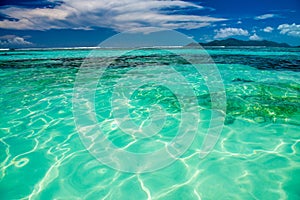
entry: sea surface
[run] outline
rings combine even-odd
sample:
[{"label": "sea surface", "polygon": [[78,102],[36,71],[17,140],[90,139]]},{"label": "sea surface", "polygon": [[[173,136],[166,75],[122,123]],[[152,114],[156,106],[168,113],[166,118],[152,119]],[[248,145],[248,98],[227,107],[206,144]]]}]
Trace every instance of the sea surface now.
[{"label": "sea surface", "polygon": [[[296,200],[300,198],[300,48],[210,48],[206,50],[213,63],[198,59],[206,52],[200,49],[177,48],[173,49],[130,49],[123,55],[121,49],[59,49],[0,51],[0,200],[19,199],[153,199],[161,200],[191,199],[287,199]],[[105,137],[117,149],[139,155],[166,148],[183,126],[188,130],[197,128],[195,138],[187,137],[188,148],[169,164],[145,173],[131,165],[131,160],[124,156],[120,166],[100,161],[108,154],[113,161],[119,162],[109,148],[102,143],[97,143],[93,135],[84,135],[84,131],[89,129],[89,119],[92,115],[96,117],[96,122]],[[212,121],[219,118],[213,118],[212,110],[215,103],[224,104],[226,108],[223,128],[205,157],[200,155]],[[226,101],[218,102],[211,92],[209,78],[215,75],[209,71],[214,64],[220,76]],[[97,83],[90,98],[85,98],[83,110],[77,103],[78,92],[82,92],[92,79]],[[187,113],[198,113],[199,117],[196,121],[180,113],[185,109],[190,109]],[[131,121],[130,126],[120,127],[119,122],[125,119]],[[102,152],[102,157],[98,157],[92,149],[98,145]],[[146,161],[150,164],[165,160],[163,156]],[[198,73],[193,64],[207,70],[205,74]],[[76,125],[78,114],[88,122]],[[89,74],[83,79],[78,80],[79,74]],[[127,99],[122,95],[131,90]],[[151,126],[153,121],[161,127]],[[190,63],[180,55],[195,62]],[[94,63],[90,69],[86,64]],[[196,105],[189,102],[196,99]],[[119,117],[124,112],[126,117]],[[145,132],[150,134],[140,136]],[[94,58],[89,57],[93,52]],[[87,144],[82,141],[88,139]]]}]

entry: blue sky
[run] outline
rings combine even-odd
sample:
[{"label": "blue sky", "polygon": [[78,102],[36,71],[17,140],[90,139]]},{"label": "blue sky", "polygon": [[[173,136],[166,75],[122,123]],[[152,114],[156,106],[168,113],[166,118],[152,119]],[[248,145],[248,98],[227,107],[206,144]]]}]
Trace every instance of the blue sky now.
[{"label": "blue sky", "polygon": [[91,0],[87,1],[77,0],[44,0],[40,1],[28,0],[1,0],[0,5],[0,47],[63,47],[86,46],[96,46],[102,41],[119,32],[128,31],[143,33],[153,32],[158,28],[174,29],[187,35],[200,42],[204,42],[232,37],[245,40],[270,40],[280,42],[285,42],[291,45],[300,45],[300,0],[206,0],[200,1],[166,0],[162,1],[152,0]]}]

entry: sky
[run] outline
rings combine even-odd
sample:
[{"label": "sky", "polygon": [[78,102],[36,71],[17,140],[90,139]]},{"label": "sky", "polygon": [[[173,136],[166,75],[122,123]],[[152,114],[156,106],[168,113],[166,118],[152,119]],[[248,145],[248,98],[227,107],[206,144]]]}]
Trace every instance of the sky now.
[{"label": "sky", "polygon": [[268,40],[287,43],[294,46],[300,46],[300,0],[294,0],[188,0],[91,0],[85,1],[79,0],[0,0],[0,48],[68,47],[96,46],[103,41],[118,33],[127,32],[134,32],[146,35],[161,28],[179,31],[198,42],[207,42],[218,39],[235,38],[245,40]]}]

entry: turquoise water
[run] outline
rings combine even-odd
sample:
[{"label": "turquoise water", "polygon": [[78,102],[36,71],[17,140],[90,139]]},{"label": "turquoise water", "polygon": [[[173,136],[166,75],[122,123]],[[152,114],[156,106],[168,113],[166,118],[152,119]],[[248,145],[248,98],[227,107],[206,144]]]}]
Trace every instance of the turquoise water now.
[{"label": "turquoise water", "polygon": [[[222,132],[211,152],[205,158],[200,158],[199,154],[212,117],[212,102],[205,75],[198,74],[191,64],[175,54],[184,55],[192,59],[203,54],[203,50],[193,49],[174,49],[171,54],[166,50],[145,49],[129,52],[121,58],[115,58],[120,50],[95,50],[96,62],[105,65],[108,59],[114,58],[99,80],[94,95],[95,105],[89,110],[80,111],[84,116],[88,116],[92,110],[96,114],[97,120],[107,138],[118,148],[139,154],[163,148],[172,141],[181,125],[182,119],[180,114],[187,104],[180,104],[179,95],[160,83],[151,81],[154,76],[178,84],[166,67],[173,68],[187,80],[192,88],[198,105],[189,104],[190,108],[199,113],[198,132],[188,149],[170,165],[148,173],[126,173],[103,164],[96,159],[85,147],[75,122],[74,111],[74,94],[76,97],[76,76],[91,50],[45,50],[0,52],[0,105],[1,109],[0,138],[0,199],[231,199],[300,199],[300,98],[300,49],[272,48],[254,48],[236,49],[207,49],[221,74],[226,94],[226,118]],[[162,110],[165,114],[163,127],[150,137],[139,138],[138,129],[151,124],[148,117]],[[126,134],[118,127],[111,109],[128,107],[128,116],[133,123],[129,130],[137,131],[137,135]],[[113,91],[122,83],[139,82],[143,80],[150,80],[146,85],[136,88],[130,97],[130,101],[124,101],[120,93]],[[180,84],[183,101],[188,102],[192,98],[185,87]],[[130,91],[131,85],[120,85]],[[202,67],[207,67],[204,61],[198,64]],[[85,105],[90,106],[88,100]],[[87,84],[91,79],[86,79]]]}]

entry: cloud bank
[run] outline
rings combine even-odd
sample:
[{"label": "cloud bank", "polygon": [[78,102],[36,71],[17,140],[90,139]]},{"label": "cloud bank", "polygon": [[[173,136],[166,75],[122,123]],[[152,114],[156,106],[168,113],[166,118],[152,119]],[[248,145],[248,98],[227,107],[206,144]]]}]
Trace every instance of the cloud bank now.
[{"label": "cloud bank", "polygon": [[263,39],[256,34],[255,32],[253,35],[249,37],[249,39],[255,41],[261,40]]},{"label": "cloud bank", "polygon": [[271,33],[274,29],[272,27],[268,26],[269,27],[265,27],[263,30],[264,32]]},{"label": "cloud bank", "polygon": [[180,0],[128,0],[124,1],[114,0],[92,0],[88,1],[74,0],[63,0],[53,7],[29,9],[27,8],[12,7],[0,9],[0,13],[7,17],[0,22],[0,28],[8,29],[27,30],[69,29],[81,29],[86,30],[98,27],[111,28],[117,31],[137,30],[146,32],[156,28],[179,29],[193,29],[208,26],[212,23],[226,20],[227,19],[207,16],[192,15],[184,14],[175,14],[175,11],[182,11],[192,9],[202,10],[204,7],[196,4],[187,2]]},{"label": "cloud bank", "polygon": [[275,14],[263,14],[265,15],[261,15],[254,18],[256,20],[264,20],[265,19],[277,17],[277,15]]},{"label": "cloud bank", "polygon": [[19,45],[23,46],[27,45],[31,45],[32,43],[27,41],[23,38],[15,35],[3,35],[5,36],[0,36],[0,45],[4,45],[8,46],[15,45]]},{"label": "cloud bank", "polygon": [[248,31],[241,28],[221,28],[223,29],[215,30],[216,34],[214,37],[215,39],[226,38],[232,36],[248,36],[249,34],[249,32]]},{"label": "cloud bank", "polygon": [[277,29],[280,30],[280,34],[284,34],[285,36],[285,34],[291,36],[300,37],[300,24],[298,25],[297,26],[294,22],[293,24],[283,24],[279,25]]}]

